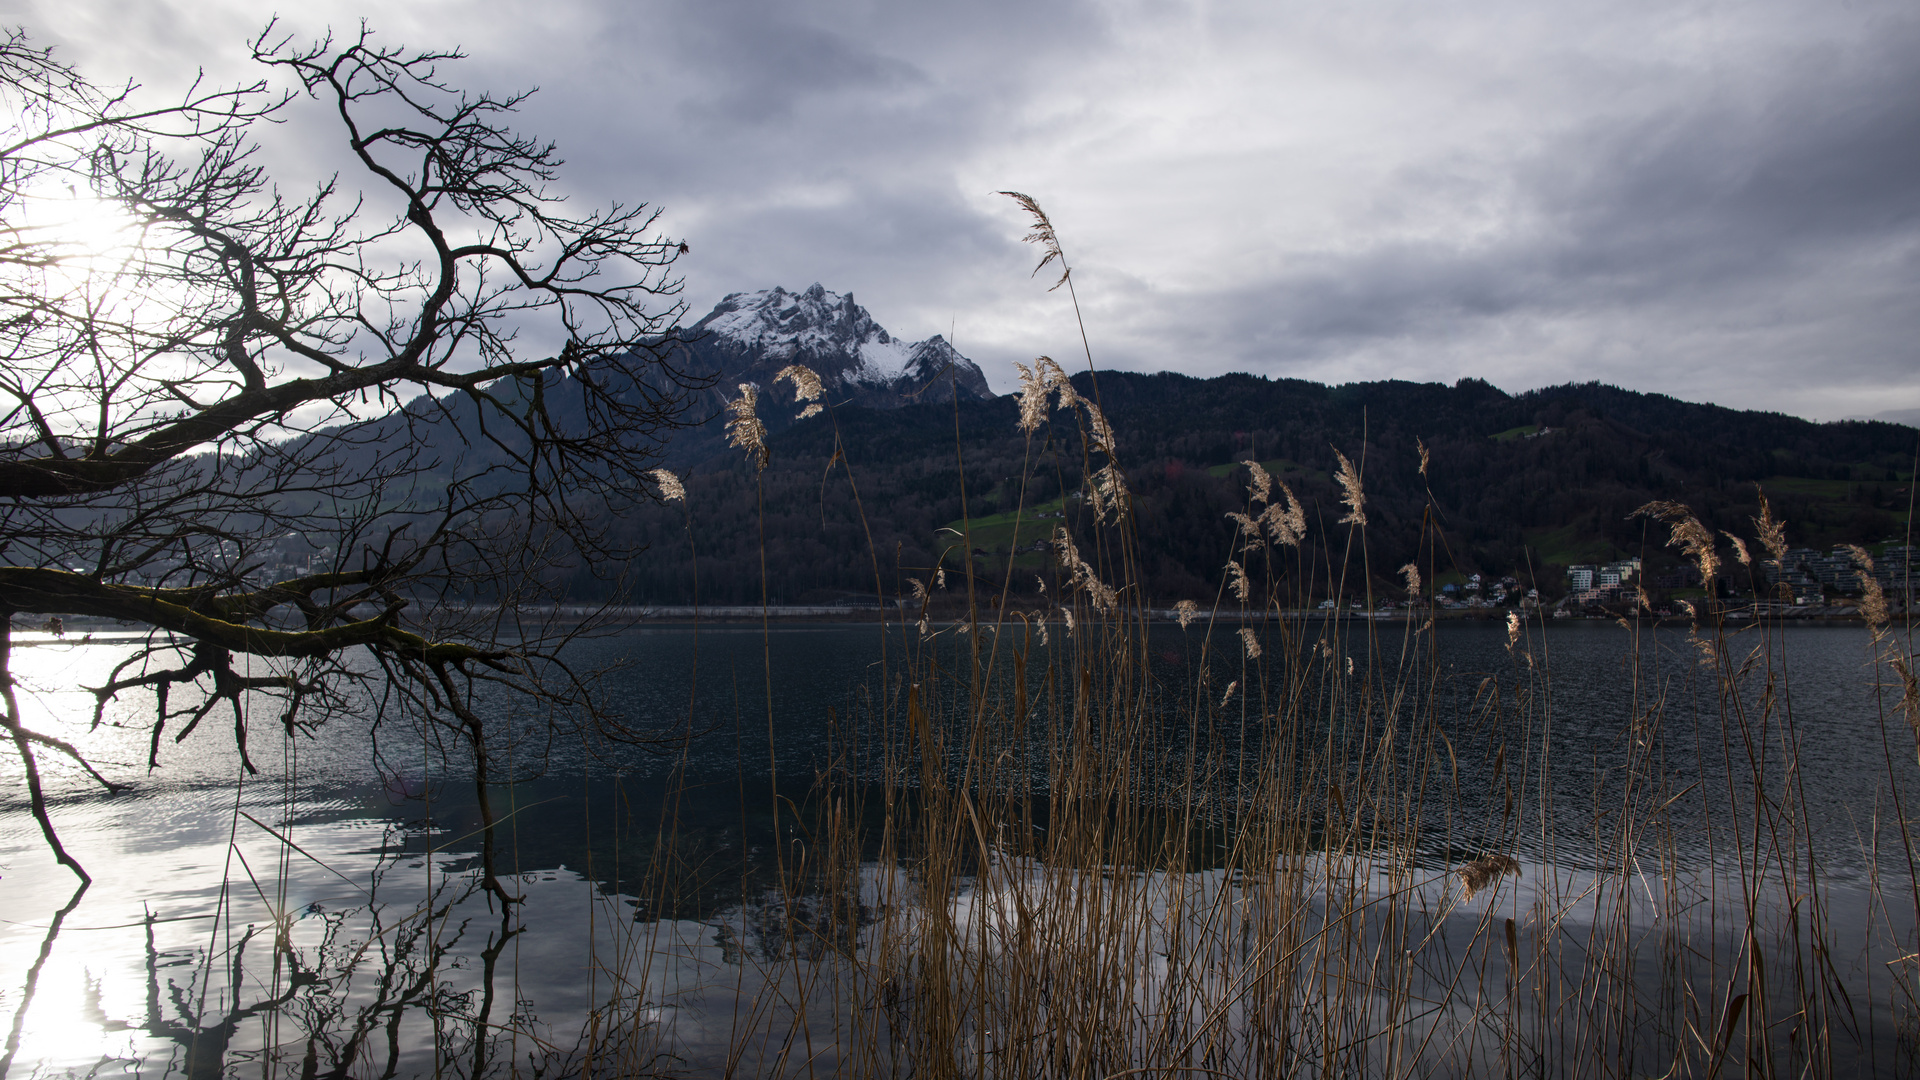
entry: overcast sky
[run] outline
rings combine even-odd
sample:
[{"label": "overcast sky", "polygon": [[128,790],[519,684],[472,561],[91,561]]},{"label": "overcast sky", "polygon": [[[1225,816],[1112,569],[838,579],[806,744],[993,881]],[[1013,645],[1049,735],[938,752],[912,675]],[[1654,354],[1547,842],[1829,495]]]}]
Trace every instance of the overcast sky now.
[{"label": "overcast sky", "polygon": [[[582,0],[349,4],[319,0],[284,18],[292,31],[350,30],[365,16],[386,41],[470,51],[454,79],[479,90],[541,89],[524,110],[523,129],[557,141],[568,160],[565,186],[583,200],[651,201],[692,249],[682,264],[693,318],[728,292],[817,282],[855,296],[883,326],[910,339],[948,332],[1000,391],[1011,389],[1011,362],[1044,353],[1084,364],[1067,294],[1034,277],[1023,215],[995,189],[1026,190],[1052,213],[1071,263],[1098,365],[1208,375],[1234,370],[1328,381],[1484,378],[1509,391],[1586,380],[1822,419],[1875,415],[1920,422],[1920,7],[1910,1],[1837,3],[1276,3],[1271,0],[1097,4]],[[98,79],[165,85],[197,66],[226,81],[249,74],[244,45],[268,8],[229,0],[0,0],[0,12]],[[312,106],[286,132],[324,131]]]}]

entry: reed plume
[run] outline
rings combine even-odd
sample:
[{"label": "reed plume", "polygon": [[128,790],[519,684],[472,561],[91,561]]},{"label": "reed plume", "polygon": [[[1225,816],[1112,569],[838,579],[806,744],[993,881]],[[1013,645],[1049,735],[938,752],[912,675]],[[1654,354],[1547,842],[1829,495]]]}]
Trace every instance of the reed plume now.
[{"label": "reed plume", "polygon": [[1343,491],[1341,502],[1349,508],[1349,513],[1340,519],[1338,524],[1352,524],[1362,527],[1367,525],[1367,518],[1363,508],[1365,500],[1360,477],[1353,464],[1345,454],[1334,448],[1340,465],[1335,477]]},{"label": "reed plume", "polygon": [[795,419],[806,419],[823,411],[825,407],[817,400],[823,397],[824,391],[822,382],[817,372],[804,365],[794,364],[786,367],[776,374],[773,381],[791,380],[795,388],[796,402],[813,402],[796,415]]},{"label": "reed plume", "polygon": [[[1111,614],[1118,606],[1118,592],[1100,581],[1091,566],[1080,555],[1071,537],[1064,528],[1056,528],[1054,543],[1061,562],[1070,572],[1069,587],[1085,592],[1092,606],[1102,614]],[[1070,610],[1067,617],[1069,632],[1073,628]]]},{"label": "reed plume", "polygon": [[1248,659],[1258,659],[1262,654],[1262,648],[1259,642],[1255,631],[1251,628],[1244,627],[1237,631],[1243,643],[1244,650]]},{"label": "reed plume", "polygon": [[1784,532],[1785,522],[1775,520],[1772,513],[1770,503],[1763,492],[1756,483],[1756,491],[1761,515],[1753,519],[1760,541],[1775,561],[1784,560],[1788,549]]},{"label": "reed plume", "polygon": [[1405,578],[1407,594],[1411,598],[1417,598],[1421,595],[1422,579],[1417,564],[1410,562],[1401,567],[1399,573]]},{"label": "reed plume", "polygon": [[1080,405],[1085,411],[1091,433],[1091,441],[1094,449],[1110,457],[1115,453],[1116,441],[1112,427],[1098,406],[1091,401],[1080,397]]},{"label": "reed plume", "polygon": [[1089,491],[1096,521],[1105,523],[1110,516],[1117,523],[1126,517],[1130,490],[1125,486],[1124,475],[1116,466],[1110,462],[1093,475]]},{"label": "reed plume", "polygon": [[1895,709],[1904,715],[1915,738],[1917,756],[1920,756],[1920,673],[1915,670],[1912,657],[1904,655],[1895,655],[1890,663],[1901,682],[1902,696]]},{"label": "reed plume", "polygon": [[733,418],[726,423],[725,430],[729,438],[729,446],[745,449],[759,471],[765,471],[770,456],[765,441],[767,432],[764,424],[757,416],[757,387],[751,383],[740,383],[741,396],[725,406]]},{"label": "reed plume", "polygon": [[1272,483],[1271,475],[1257,461],[1247,460],[1240,463],[1249,468],[1251,474],[1249,486],[1249,494],[1252,501],[1263,503],[1269,501]]},{"label": "reed plume", "polygon": [[1876,643],[1885,639],[1889,613],[1884,593],[1874,573],[1875,567],[1874,560],[1864,548],[1855,544],[1848,544],[1846,548],[1860,568],[1856,573],[1862,590],[1862,597],[1858,610],[1865,621]]},{"label": "reed plume", "polygon": [[651,469],[650,474],[659,486],[661,498],[665,501],[685,502],[686,493],[681,479],[672,472],[664,468]]},{"label": "reed plume", "polygon": [[1254,550],[1265,545],[1265,539],[1259,522],[1243,513],[1229,510],[1224,516],[1236,522],[1243,534],[1250,539],[1244,550]]},{"label": "reed plume", "polygon": [[1237,599],[1243,602],[1248,601],[1250,594],[1250,582],[1242,564],[1236,560],[1231,560],[1225,566],[1230,572],[1229,586]]},{"label": "reed plume", "polygon": [[1181,628],[1185,630],[1198,615],[1199,611],[1197,604],[1188,598],[1177,602],[1174,606],[1176,618]]},{"label": "reed plume", "polygon": [[1628,518],[1647,515],[1670,525],[1670,536],[1666,546],[1680,548],[1684,555],[1695,562],[1703,581],[1711,588],[1711,583],[1718,577],[1719,559],[1715,547],[1713,534],[1702,525],[1687,506],[1677,502],[1656,500],[1648,503],[1633,512]]},{"label": "reed plume", "polygon": [[1020,389],[1014,392],[1020,408],[1020,418],[1017,425],[1020,430],[1029,434],[1035,431],[1046,421],[1046,401],[1049,391],[1039,374],[1022,363],[1016,361],[1014,365],[1019,373]]},{"label": "reed plume", "polygon": [[1032,231],[1022,239],[1026,242],[1039,244],[1045,254],[1030,276],[1036,275],[1050,263],[1059,260],[1061,267],[1061,276],[1049,290],[1054,291],[1067,282],[1070,272],[1053,226],[1047,215],[1032,197],[1016,191],[1001,191],[997,193],[1010,197],[1033,217]]},{"label": "reed plume", "polygon": [[1488,887],[1504,876],[1511,875],[1518,876],[1521,872],[1520,864],[1511,857],[1501,853],[1482,856],[1466,864],[1455,872],[1462,884],[1464,897],[1469,899],[1476,893]]},{"label": "reed plume", "polygon": [[1723,530],[1722,534],[1729,540],[1734,549],[1736,560],[1743,566],[1751,566],[1749,551],[1741,538]]},{"label": "reed plume", "polygon": [[1305,537],[1306,527],[1303,507],[1289,486],[1283,481],[1274,481],[1285,499],[1285,503],[1273,502],[1261,516],[1274,543],[1283,546],[1298,546]]},{"label": "reed plume", "polygon": [[1074,389],[1068,376],[1056,361],[1046,355],[1036,359],[1036,373],[1042,380],[1044,385],[1056,394],[1056,409],[1064,409],[1076,406],[1083,400]]}]

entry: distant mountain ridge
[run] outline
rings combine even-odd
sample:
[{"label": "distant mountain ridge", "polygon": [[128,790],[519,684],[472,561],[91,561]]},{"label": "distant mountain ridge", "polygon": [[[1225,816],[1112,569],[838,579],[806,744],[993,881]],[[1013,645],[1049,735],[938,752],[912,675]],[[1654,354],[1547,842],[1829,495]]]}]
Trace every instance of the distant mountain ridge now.
[{"label": "distant mountain ridge", "polygon": [[[1508,394],[1477,378],[1445,384],[1389,381],[1332,386],[1295,379],[1106,371],[1072,377],[1079,395],[1098,398],[1117,436],[1117,458],[1132,494],[1142,588],[1154,602],[1215,597],[1234,538],[1228,514],[1247,510],[1246,459],[1290,484],[1308,508],[1313,565],[1291,571],[1310,594],[1369,575],[1336,573],[1329,560],[1347,553],[1335,448],[1365,470],[1368,556],[1377,593],[1394,593],[1394,570],[1414,561],[1436,573],[1510,574],[1553,593],[1565,566],[1642,555],[1652,578],[1680,572],[1663,527],[1633,513],[1652,499],[1685,502],[1711,530],[1749,538],[1762,490],[1795,546],[1883,543],[1908,538],[1920,430],[1878,420],[1817,423],[1773,413],[1739,411],[1591,383]],[[810,603],[901,592],[906,578],[972,564],[989,579],[1031,588],[1047,560],[1033,545],[1064,526],[1094,551],[1096,533],[1085,511],[1081,428],[1071,413],[1057,412],[1029,439],[1014,396],[993,396],[978,368],[938,336],[903,342],[851,298],[816,285],[797,294],[780,288],[731,294],[695,324],[655,345],[678,370],[713,380],[694,400],[690,427],[660,434],[663,464],[685,480],[687,505],[652,506],[646,484],[605,514],[610,535],[648,550],[623,569],[634,600],[685,604],[697,593],[687,513],[697,522],[698,596],[714,604],[755,601],[764,583],[774,600]],[[472,403],[457,395],[411,403],[378,438],[373,431],[341,452],[359,463],[404,440],[446,475],[499,466],[517,437],[510,428],[476,440]],[[761,474],[723,437],[724,408],[744,381],[758,384],[772,461]],[[825,382],[834,413],[796,421],[792,386],[772,382],[784,365],[810,365]],[[547,386],[544,414],[563,431],[600,432],[568,375]],[[583,571],[579,596],[591,598],[606,585]]]}]

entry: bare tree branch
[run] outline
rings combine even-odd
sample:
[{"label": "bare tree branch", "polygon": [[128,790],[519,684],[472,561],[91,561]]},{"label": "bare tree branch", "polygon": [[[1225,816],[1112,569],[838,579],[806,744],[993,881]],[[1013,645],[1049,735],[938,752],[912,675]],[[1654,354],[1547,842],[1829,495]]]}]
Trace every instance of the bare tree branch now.
[{"label": "bare tree branch", "polygon": [[[274,698],[287,732],[306,731],[375,699],[393,701],[473,756],[485,812],[489,737],[478,692],[532,695],[559,721],[635,738],[561,652],[596,623],[558,619],[558,605],[584,586],[595,602],[619,594],[621,569],[639,553],[608,525],[628,507],[654,498],[647,474],[702,382],[670,363],[680,243],[655,233],[658,211],[643,204],[573,213],[553,190],[562,164],[555,148],[507,126],[523,95],[467,94],[443,76],[459,54],[382,46],[364,27],[354,39],[295,47],[268,28],[252,43],[256,59],[296,89],[194,87],[172,103],[144,104],[134,86],[104,91],[16,33],[0,42],[0,95],[18,106],[0,150],[0,614],[94,616],[147,625],[157,632],[94,691],[96,725],[115,701],[146,701],[153,768],[170,723],[177,742],[224,705],[245,760],[247,700]],[[338,121],[339,172],[298,197],[274,180],[255,152],[254,131],[296,106],[295,94],[315,101]],[[22,729],[10,708],[8,727],[32,778],[35,747],[88,764],[75,748]],[[84,228],[89,213],[116,238],[101,248]]]}]

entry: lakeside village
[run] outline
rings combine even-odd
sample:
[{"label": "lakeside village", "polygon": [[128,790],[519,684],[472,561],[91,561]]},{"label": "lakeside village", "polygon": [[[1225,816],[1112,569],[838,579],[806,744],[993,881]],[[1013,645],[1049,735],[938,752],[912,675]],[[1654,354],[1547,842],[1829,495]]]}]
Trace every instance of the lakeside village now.
[{"label": "lakeside village", "polygon": [[[1686,563],[1664,573],[1646,573],[1639,557],[1598,564],[1575,564],[1565,568],[1565,594],[1545,601],[1536,587],[1522,591],[1514,576],[1465,575],[1465,581],[1442,583],[1432,602],[1437,610],[1467,612],[1513,606],[1529,612],[1545,607],[1552,618],[1613,617],[1626,614],[1644,601],[1656,617],[1687,614],[1682,604],[1706,605],[1731,618],[1765,615],[1814,618],[1854,618],[1869,579],[1877,584],[1891,612],[1911,610],[1915,584],[1910,570],[1920,547],[1887,542],[1872,558],[1871,569],[1864,567],[1851,548],[1838,545],[1826,553],[1812,548],[1789,549],[1782,560],[1759,560],[1757,575],[1749,576],[1746,567],[1730,563],[1713,582],[1702,582],[1698,569]],[[1382,609],[1425,606],[1420,600],[1383,602]],[[1323,610],[1335,607],[1330,599],[1319,604]]]}]

